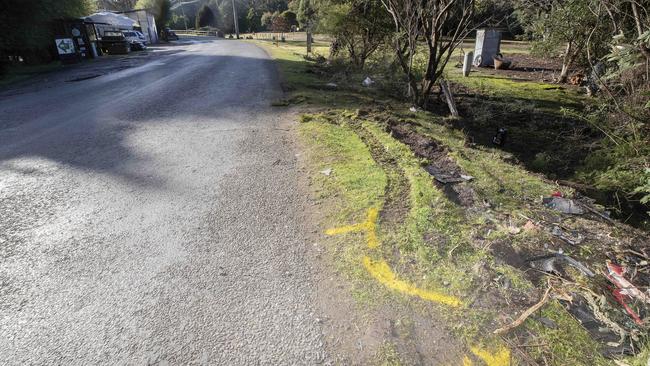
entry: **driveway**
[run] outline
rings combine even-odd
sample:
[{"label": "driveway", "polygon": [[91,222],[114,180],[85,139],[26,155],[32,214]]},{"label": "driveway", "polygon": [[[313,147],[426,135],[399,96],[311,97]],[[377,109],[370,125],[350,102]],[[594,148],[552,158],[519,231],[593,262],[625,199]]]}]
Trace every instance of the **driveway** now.
[{"label": "driveway", "polygon": [[269,104],[281,94],[274,66],[265,52],[248,42],[219,40],[186,43],[141,65],[76,82],[61,82],[51,87],[10,92],[0,96],[0,364],[211,364],[234,365],[267,364],[315,364],[325,359],[306,239],[311,228],[303,218],[306,204],[297,167],[294,132],[284,116]]}]

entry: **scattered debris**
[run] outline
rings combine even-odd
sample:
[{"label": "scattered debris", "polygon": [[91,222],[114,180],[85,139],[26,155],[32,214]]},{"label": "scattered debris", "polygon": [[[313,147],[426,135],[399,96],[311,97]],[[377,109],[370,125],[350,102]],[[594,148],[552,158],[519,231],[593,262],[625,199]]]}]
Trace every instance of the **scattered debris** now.
[{"label": "scattered debris", "polygon": [[369,77],[367,77],[363,80],[362,85],[365,87],[369,87],[373,85],[376,82]]},{"label": "scattered debris", "polygon": [[331,82],[324,85],[329,89],[337,89],[338,87],[339,86],[335,83]]},{"label": "scattered debris", "polygon": [[452,173],[443,171],[443,170],[432,164],[431,164],[423,168],[439,182],[443,184],[456,183],[467,181],[459,175]]},{"label": "scattered debris", "polygon": [[569,80],[569,84],[571,85],[578,86],[582,85],[585,80],[586,76],[582,73],[578,72],[570,77]]},{"label": "scattered debris", "polygon": [[552,231],[551,229],[551,234],[561,239],[571,245],[574,246],[581,244],[585,238],[581,233],[575,230],[570,232],[563,230],[559,225],[554,225]]},{"label": "scattered debris", "polygon": [[567,214],[573,214],[580,215],[584,214],[584,210],[576,201],[557,196],[552,196],[547,198],[543,198],[543,204],[547,207],[561,212]]},{"label": "scattered debris", "polygon": [[650,295],[647,294],[640,290],[630,282],[624,276],[626,272],[624,268],[611,262],[607,262],[607,271],[605,275],[609,281],[613,283],[620,291],[620,295],[625,295],[639,300],[648,304],[650,304]]},{"label": "scattered debris", "polygon": [[551,319],[544,317],[540,317],[536,318],[536,320],[546,327],[552,329],[557,329],[558,327],[557,323]]},{"label": "scattered debris", "polygon": [[502,53],[498,53],[497,55],[493,57],[494,65],[495,70],[505,70],[509,69],[512,64],[512,61],[503,57]]},{"label": "scattered debris", "polygon": [[514,226],[508,226],[507,228],[509,233],[514,235],[519,234],[522,230],[521,228]]},{"label": "scattered debris", "polygon": [[594,277],[595,275],[590,269],[578,261],[560,252],[534,257],[527,260],[531,268],[533,268],[548,273],[552,273],[562,277],[566,277],[562,267],[562,263],[567,264],[575,268],[587,277]]},{"label": "scattered debris", "polygon": [[529,316],[538,310],[547,302],[549,298],[550,292],[552,288],[549,280],[549,285],[541,300],[537,303],[532,306],[525,311],[512,323],[508,325],[501,328],[496,329],[492,334],[503,334],[517,327],[523,323]]},{"label": "scattered debris", "polygon": [[570,300],[560,299],[565,306],[570,314],[585,328],[592,338],[603,345],[603,355],[606,357],[620,356],[626,354],[633,354],[632,348],[628,345],[623,344],[626,338],[628,333],[614,322],[610,320],[598,309],[594,299],[576,294],[572,294]]},{"label": "scattered debris", "polygon": [[496,145],[499,146],[503,146],[505,143],[507,135],[507,129],[502,127],[497,130],[492,142]]},{"label": "scattered debris", "polygon": [[626,296],[623,294],[623,290],[619,289],[613,289],[612,294],[615,300],[624,307],[625,311],[631,316],[635,323],[639,325],[643,325],[644,321],[640,317],[638,313],[633,310],[627,302]]},{"label": "scattered debris", "polygon": [[524,226],[523,225],[523,230],[529,232],[537,231],[538,230],[538,226],[531,220],[528,220]]},{"label": "scattered debris", "polygon": [[330,176],[333,170],[330,168],[320,171],[320,173],[326,176]]},{"label": "scattered debris", "polygon": [[609,212],[606,212],[602,213],[597,210],[593,208],[588,205],[584,205],[582,206],[590,212],[596,215],[606,221],[612,224],[616,225],[616,222],[609,217]]},{"label": "scattered debris", "polygon": [[417,112],[417,108],[415,106],[411,106],[409,109],[409,111],[413,112],[413,113]]}]

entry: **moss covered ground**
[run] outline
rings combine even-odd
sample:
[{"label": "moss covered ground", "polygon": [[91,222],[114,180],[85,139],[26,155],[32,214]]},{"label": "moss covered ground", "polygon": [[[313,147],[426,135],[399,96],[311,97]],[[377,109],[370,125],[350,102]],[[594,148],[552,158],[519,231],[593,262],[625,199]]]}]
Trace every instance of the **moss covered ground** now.
[{"label": "moss covered ground", "polygon": [[[552,300],[513,333],[502,336],[490,335],[494,329],[513,320],[525,309],[540,299],[544,282],[527,276],[522,268],[495,254],[501,245],[515,250],[544,252],[544,246],[551,240],[550,234],[541,230],[521,230],[530,220],[537,222],[547,214],[540,206],[541,197],[561,188],[556,184],[514,162],[511,154],[501,150],[467,144],[467,136],[441,116],[421,111],[411,112],[408,104],[357,86],[364,75],[353,75],[348,85],[338,77],[336,89],[322,87],[336,77],[318,71],[317,64],[305,57],[304,44],[278,44],[256,41],[275,58],[284,77],[286,99],[276,103],[279,107],[294,106],[301,111],[300,136],[307,149],[307,159],[315,198],[328,202],[329,214],[323,219],[325,227],[346,227],[367,221],[369,210],[376,209],[387,214],[378,218],[376,232],[380,246],[368,247],[368,232],[354,230],[327,238],[332,263],[352,285],[355,300],[369,307],[388,302],[413,302],[419,293],[385,283],[396,281],[426,292],[457,298],[462,305],[454,306],[434,301],[415,301],[414,311],[434,312],[447,321],[455,337],[466,347],[466,359],[459,359],[458,364],[497,364],[506,351],[510,364],[585,365],[604,365],[613,363],[600,355],[599,346],[557,300]],[[474,178],[464,184],[474,197],[474,203],[466,208],[455,203],[423,168],[429,162],[390,134],[389,120],[397,120],[411,131],[435,141],[445,148],[446,155],[465,174]],[[490,74],[464,79],[449,77],[470,88],[497,96],[513,96],[531,99],[541,108],[552,108],[555,113],[558,105],[569,106],[581,103],[581,96],[573,91],[554,88],[545,83],[513,81]],[[377,364],[400,364],[400,351],[389,342],[377,352]],[[391,275],[375,276],[361,258],[384,262]],[[551,329],[534,319],[541,317],[551,319],[558,327]],[[638,357],[624,360],[630,365],[637,364],[645,357],[643,352]],[[316,53],[326,54],[327,45],[317,44]],[[403,205],[396,205],[394,195],[402,194]],[[522,44],[516,44],[517,52],[525,52]],[[583,256],[593,255],[586,249],[581,249]],[[332,169],[329,176],[321,172]],[[568,195],[572,190],[561,187]]]}]

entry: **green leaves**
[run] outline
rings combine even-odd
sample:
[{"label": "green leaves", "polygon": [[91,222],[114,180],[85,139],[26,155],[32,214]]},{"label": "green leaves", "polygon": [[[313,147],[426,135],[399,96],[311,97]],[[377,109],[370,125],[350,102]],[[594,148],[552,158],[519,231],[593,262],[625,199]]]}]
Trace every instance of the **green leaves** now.
[{"label": "green leaves", "polygon": [[635,194],[646,194],[640,199],[640,203],[645,204],[650,203],[650,168],[646,167],[643,174],[642,181],[642,185],[636,188],[633,192]]}]

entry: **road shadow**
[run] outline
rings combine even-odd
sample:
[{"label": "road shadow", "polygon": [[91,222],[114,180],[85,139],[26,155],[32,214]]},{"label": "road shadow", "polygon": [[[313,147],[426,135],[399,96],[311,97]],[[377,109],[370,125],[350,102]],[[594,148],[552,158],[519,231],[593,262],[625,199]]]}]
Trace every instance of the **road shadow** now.
[{"label": "road shadow", "polygon": [[251,44],[240,42],[232,43],[233,53],[242,53],[246,56],[222,54],[211,55],[212,49],[177,53],[134,68],[71,83],[63,83],[56,87],[4,98],[0,103],[0,163],[4,169],[11,169],[9,162],[27,158],[44,158],[81,171],[94,172],[115,176],[132,184],[162,186],[166,183],[151,173],[139,172],[136,167],[145,166],[156,159],[155,153],[145,148],[170,129],[186,129],[218,134],[220,130],[251,128],[263,128],[258,121],[264,121],[264,115],[273,113],[271,102],[282,95],[276,67],[264,51]]}]

